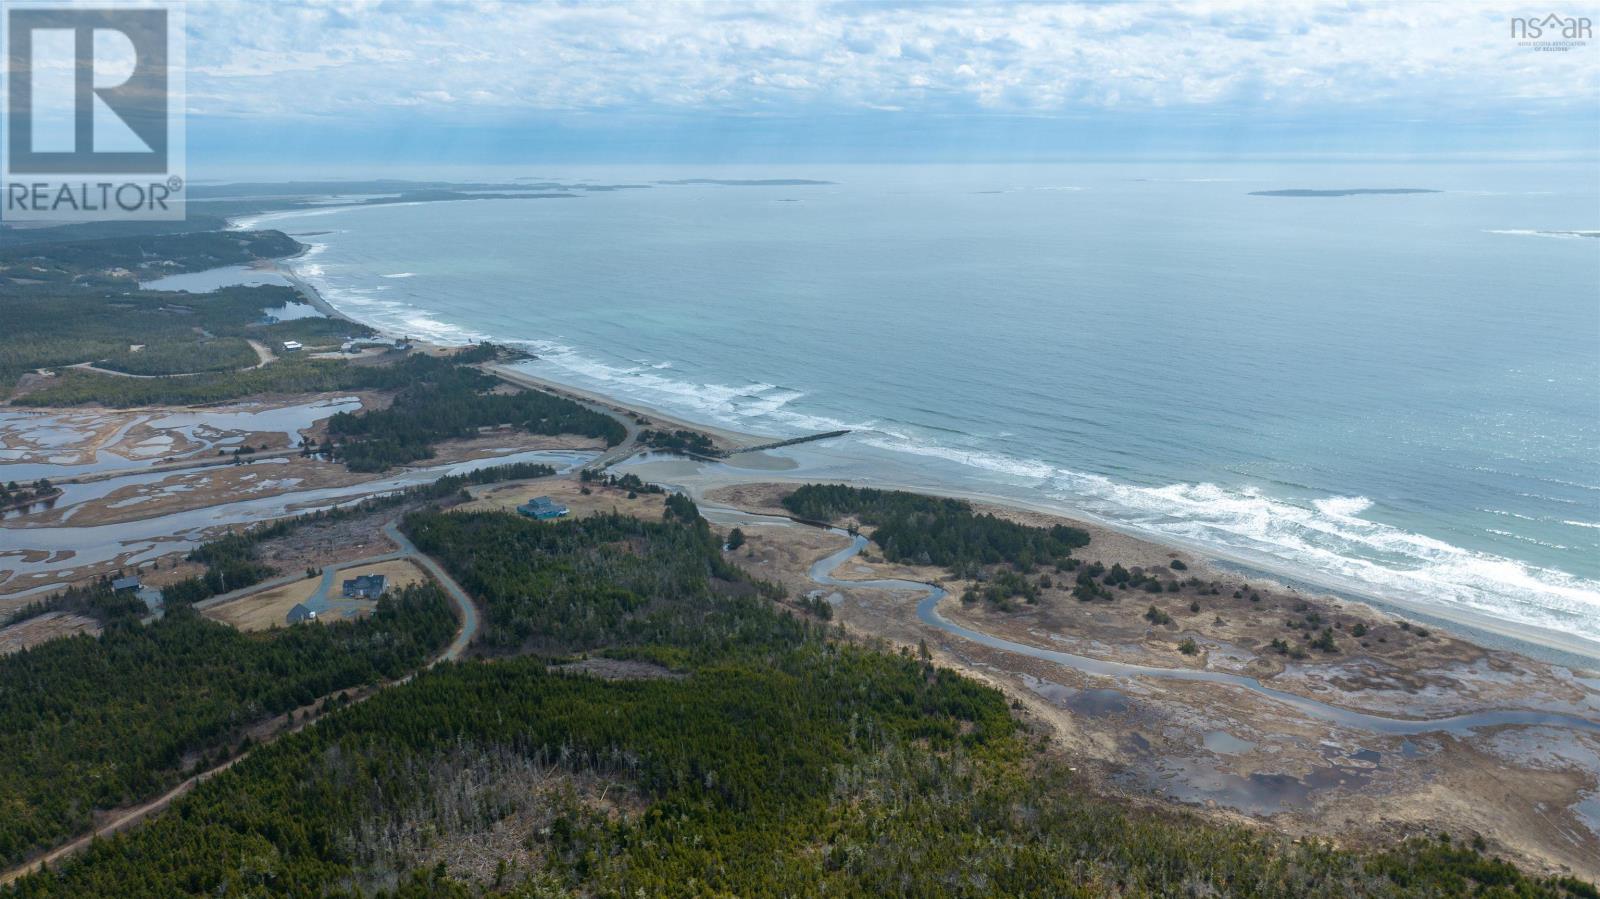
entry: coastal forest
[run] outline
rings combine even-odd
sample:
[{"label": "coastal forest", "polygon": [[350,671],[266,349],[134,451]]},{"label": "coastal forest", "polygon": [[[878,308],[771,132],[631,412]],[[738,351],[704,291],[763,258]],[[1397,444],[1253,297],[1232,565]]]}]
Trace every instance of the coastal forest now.
[{"label": "coastal forest", "polygon": [[[315,317],[270,322],[267,311],[302,299],[296,291],[282,286],[229,286],[202,294],[140,290],[139,279],[289,256],[303,247],[277,231],[245,231],[31,243],[0,247],[0,283],[7,315],[7,340],[0,344],[0,390],[9,395],[20,376],[41,369],[62,369],[55,377],[66,378],[48,404],[71,404],[94,401],[118,404],[119,390],[133,394],[123,404],[170,401],[205,402],[219,397],[198,392],[194,399],[167,400],[157,392],[173,380],[161,376],[230,373],[256,366],[258,359],[247,338],[272,346],[285,340],[337,343],[345,335],[367,335],[371,330],[355,323]],[[100,375],[66,367],[86,364],[139,377],[133,378]],[[83,396],[87,384],[99,385],[102,396]]]},{"label": "coastal forest", "polygon": [[17,811],[0,817],[0,865],[13,863],[89,828],[93,809],[113,808],[150,797],[187,775],[235,754],[246,729],[336,691],[407,675],[448,642],[457,625],[444,593],[432,583],[389,593],[366,618],[246,634],[199,616],[192,603],[281,574],[258,559],[260,546],[306,527],[465,497],[466,486],[549,476],[555,470],[535,462],[490,466],[352,504],[267,523],[220,536],[195,548],[187,558],[205,565],[204,573],[163,587],[165,615],[142,624],[148,608],[129,591],[113,591],[108,578],[73,587],[17,611],[14,621],[51,611],[69,611],[95,618],[104,628],[100,634],[51,641],[0,659],[0,750],[9,763],[0,770],[0,807]]},{"label": "coastal forest", "polygon": [[1091,538],[1085,530],[1064,525],[1047,528],[1026,526],[988,514],[977,514],[966,501],[904,492],[826,484],[804,484],[782,499],[784,508],[801,519],[831,523],[845,518],[873,528],[871,537],[889,561],[948,567],[959,576],[969,576],[984,565],[1013,563],[1025,573],[1034,566],[1070,566],[1073,550],[1087,546]]},{"label": "coastal forest", "polygon": [[[1577,879],[1534,878],[1448,834],[1363,853],[1210,822],[1182,812],[1098,797],[1064,759],[1013,716],[1002,694],[908,652],[856,645],[820,622],[773,601],[778,595],[721,558],[721,540],[681,497],[656,521],[598,517],[542,523],[503,513],[413,512],[404,529],[469,587],[491,621],[480,659],[440,666],[261,748],[175,803],[166,813],[8,888],[17,897],[268,895],[470,897],[780,895],[1123,895],[1583,897],[1597,894]],[[619,672],[602,678],[581,673],[603,662]]]},{"label": "coastal forest", "polygon": [[397,389],[392,405],[385,409],[336,414],[328,421],[329,446],[323,448],[354,471],[373,472],[432,457],[434,444],[447,439],[476,436],[481,429],[509,426],[540,435],[573,434],[602,439],[611,447],[623,441],[626,431],[617,420],[565,398],[538,391],[496,392],[500,381],[470,365],[495,358],[500,348],[484,343],[445,359],[415,354],[392,366],[367,368],[368,381],[362,386]]},{"label": "coastal forest", "polygon": [[114,808],[156,794],[194,770],[205,768],[237,751],[247,726],[311,703],[330,692],[405,675],[448,641],[456,626],[452,611],[440,589],[432,585],[405,589],[380,601],[372,616],[357,621],[290,627],[254,636],[206,619],[185,605],[170,605],[165,616],[146,625],[131,615],[116,620],[99,635],[58,639],[0,659],[0,809],[0,860],[9,865],[89,829],[94,809]]},{"label": "coastal forest", "polygon": [[[1569,877],[1537,877],[1488,855],[1470,834],[1435,834],[1383,847],[1348,849],[1210,821],[1172,807],[1108,798],[997,691],[933,663],[929,652],[856,641],[829,622],[830,606],[747,573],[729,559],[743,535],[717,534],[686,496],[667,495],[660,517],[597,515],[542,523],[509,513],[448,511],[467,485],[551,474],[544,466],[505,466],[215,538],[189,554],[201,573],[167,586],[164,616],[104,581],[64,591],[21,612],[78,611],[100,622],[100,634],[54,640],[0,659],[0,857],[12,866],[89,831],[98,813],[152,799],[193,773],[238,759],[144,822],[0,888],[0,897],[302,896],[485,899],[569,896],[951,896],[1600,897],[1594,886]],[[504,393],[475,366],[503,352],[485,345],[446,357],[394,353],[361,362],[288,356],[258,368],[252,343],[333,342],[366,329],[330,318],[269,322],[265,312],[299,296],[283,288],[226,288],[203,295],[138,290],[139,279],[292,255],[301,247],[279,231],[166,233],[77,227],[70,241],[0,230],[0,274],[10,329],[0,345],[0,389],[22,405],[200,404],[274,393],[371,389],[394,393],[392,406],[331,418],[326,441],[305,448],[366,472],[429,458],[439,442],[507,426],[538,434],[577,433],[615,445],[627,437],[622,424],[581,404],[536,392]],[[390,592],[368,618],[243,633],[200,616],[194,603],[279,575],[262,549],[275,539],[354,516],[400,517],[405,533],[473,596],[483,622],[468,659],[424,669],[458,627],[445,593],[429,583]],[[1090,534],[1072,527],[1032,528],[976,511],[969,503],[889,491],[808,485],[782,500],[798,518],[864,528],[887,560],[945,567],[1005,600],[1036,588],[1035,569],[1080,570],[1086,593],[1135,586],[1132,573],[1077,562]],[[649,431],[646,444],[704,452],[703,438],[688,431]],[[587,472],[586,479],[648,494],[659,487]],[[384,683],[392,685],[355,704],[330,697]]]}]

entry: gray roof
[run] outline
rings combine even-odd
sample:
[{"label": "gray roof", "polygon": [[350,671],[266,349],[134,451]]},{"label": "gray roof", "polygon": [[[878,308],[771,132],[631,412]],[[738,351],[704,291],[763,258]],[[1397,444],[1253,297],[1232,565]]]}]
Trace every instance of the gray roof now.
[{"label": "gray roof", "polygon": [[315,613],[302,603],[296,603],[289,611],[286,616],[286,622],[293,623],[312,619]]},{"label": "gray roof", "polygon": [[386,583],[386,577],[382,575],[362,575],[351,579],[347,579],[342,582],[342,590],[347,594],[354,592],[382,592]]},{"label": "gray roof", "polygon": [[118,578],[112,581],[112,589],[118,591],[126,589],[138,589],[141,584],[139,576],[128,576],[126,577]]}]

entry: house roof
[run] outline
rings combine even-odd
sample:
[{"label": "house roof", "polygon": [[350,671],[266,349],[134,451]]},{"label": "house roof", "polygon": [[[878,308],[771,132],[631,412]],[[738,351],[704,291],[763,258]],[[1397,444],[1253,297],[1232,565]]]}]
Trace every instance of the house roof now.
[{"label": "house roof", "polygon": [[126,577],[118,578],[112,581],[112,590],[137,589],[142,585],[139,576],[128,576]]},{"label": "house roof", "polygon": [[347,591],[354,590],[382,590],[385,585],[386,579],[384,575],[375,575],[363,575],[342,581],[342,589]]}]

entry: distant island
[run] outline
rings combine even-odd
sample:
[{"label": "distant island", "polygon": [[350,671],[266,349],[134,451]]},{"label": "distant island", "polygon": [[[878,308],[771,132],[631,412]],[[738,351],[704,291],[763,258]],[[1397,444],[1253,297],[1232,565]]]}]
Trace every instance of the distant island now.
[{"label": "distant island", "polygon": [[756,186],[798,186],[831,185],[837,182],[803,179],[756,179],[752,180],[730,179],[693,178],[691,179],[663,180],[654,182],[661,185],[681,186],[686,185]]},{"label": "distant island", "polygon": [[1563,238],[1600,238],[1600,231],[1594,230],[1503,229],[1490,231],[1487,233],[1501,234],[1541,236]]},{"label": "distant island", "polygon": [[1358,189],[1292,189],[1250,192],[1249,196],[1292,197],[1343,197],[1363,195],[1391,195],[1428,194],[1442,192],[1434,189],[1404,188],[1362,188]]}]

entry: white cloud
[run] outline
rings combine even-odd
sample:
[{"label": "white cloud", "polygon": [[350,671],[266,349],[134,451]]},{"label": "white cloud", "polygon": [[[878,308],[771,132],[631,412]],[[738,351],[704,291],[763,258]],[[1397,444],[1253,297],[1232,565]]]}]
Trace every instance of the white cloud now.
[{"label": "white cloud", "polygon": [[1377,105],[1467,108],[1532,100],[1593,104],[1600,93],[1600,43],[1568,53],[1536,53],[1515,46],[1507,21],[1520,7],[1419,2],[1364,4],[1242,2],[1180,3],[905,5],[776,3],[631,3],[627,4],[284,2],[190,4],[189,89],[196,113],[247,115],[357,115],[404,107],[456,112],[506,110],[770,113],[788,108],[845,112],[888,109],[931,112],[992,110],[1021,114],[1055,114],[1091,109]]}]

